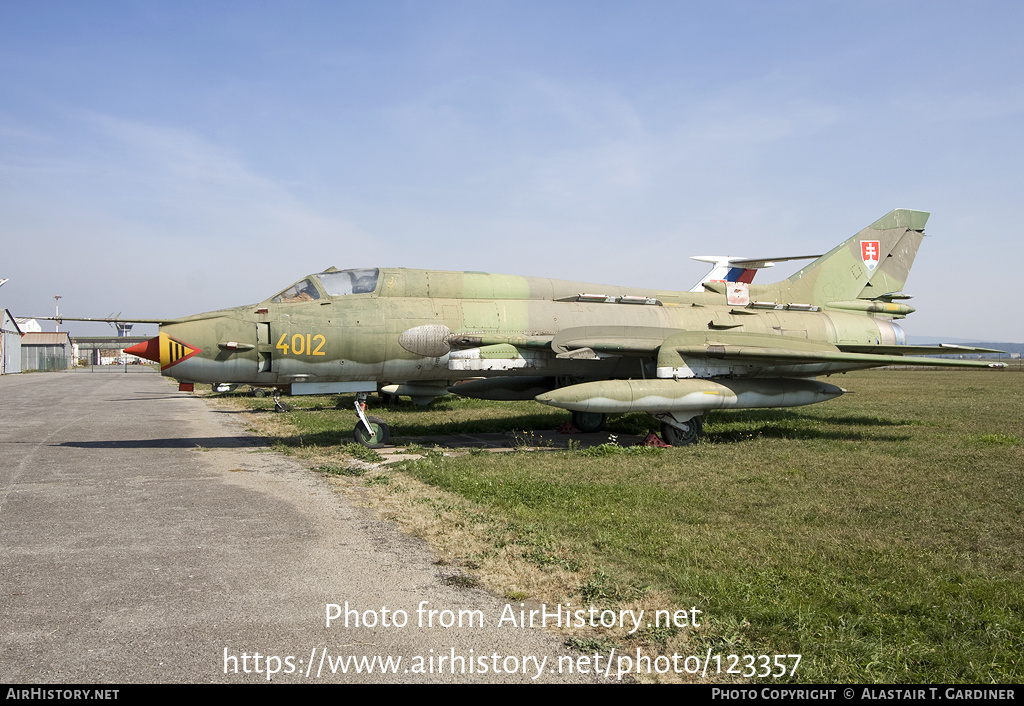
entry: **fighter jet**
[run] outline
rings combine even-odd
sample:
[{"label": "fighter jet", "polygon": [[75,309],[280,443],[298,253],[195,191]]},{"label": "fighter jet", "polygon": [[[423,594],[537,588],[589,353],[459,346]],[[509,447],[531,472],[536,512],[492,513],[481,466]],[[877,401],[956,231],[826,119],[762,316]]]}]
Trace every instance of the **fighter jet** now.
[{"label": "fighter jet", "polygon": [[[299,394],[355,394],[358,423],[352,435],[361,443],[374,448],[388,443],[389,429],[385,420],[365,415],[367,394],[404,395],[423,402],[449,393],[492,400],[532,400],[571,411],[574,425],[584,432],[600,430],[608,414],[643,411],[660,420],[663,439],[674,446],[695,443],[701,432],[701,417],[711,410],[801,406],[842,396],[844,389],[816,377],[892,364],[1000,368],[1000,363],[913,356],[983,351],[975,348],[910,346],[898,321],[914,311],[901,292],[922,239],[928,212],[896,209],[779,283],[758,285],[739,280],[705,280],[698,291],[666,291],[497,274],[389,268],[328,269],[308,276],[259,303],[171,320],[147,320],[161,324],[158,336],[125,351],[160,363],[161,373],[179,381],[182,390],[204,382],[224,391],[244,383]],[[740,260],[740,266],[763,265],[766,261]]]}]

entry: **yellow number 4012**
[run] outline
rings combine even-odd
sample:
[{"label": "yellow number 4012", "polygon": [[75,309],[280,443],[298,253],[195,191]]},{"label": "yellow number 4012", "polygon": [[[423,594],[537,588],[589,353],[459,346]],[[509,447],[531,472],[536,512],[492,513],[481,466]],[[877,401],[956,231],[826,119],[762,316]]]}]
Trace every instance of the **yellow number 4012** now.
[{"label": "yellow number 4012", "polygon": [[302,355],[323,356],[327,353],[322,350],[326,342],[325,336],[321,334],[312,335],[308,333],[304,335],[297,333],[291,336],[289,345],[287,334],[282,334],[276,346],[277,349],[281,350],[283,355]]}]

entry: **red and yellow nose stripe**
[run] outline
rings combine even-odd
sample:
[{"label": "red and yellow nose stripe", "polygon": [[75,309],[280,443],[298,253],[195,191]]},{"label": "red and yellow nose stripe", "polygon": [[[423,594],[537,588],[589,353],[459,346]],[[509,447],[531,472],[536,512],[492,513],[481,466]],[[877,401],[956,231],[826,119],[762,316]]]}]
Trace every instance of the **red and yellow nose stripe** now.
[{"label": "red and yellow nose stripe", "polygon": [[199,353],[202,349],[192,346],[174,338],[161,331],[158,337],[153,338],[125,349],[124,352],[138,356],[159,363],[163,371]]}]

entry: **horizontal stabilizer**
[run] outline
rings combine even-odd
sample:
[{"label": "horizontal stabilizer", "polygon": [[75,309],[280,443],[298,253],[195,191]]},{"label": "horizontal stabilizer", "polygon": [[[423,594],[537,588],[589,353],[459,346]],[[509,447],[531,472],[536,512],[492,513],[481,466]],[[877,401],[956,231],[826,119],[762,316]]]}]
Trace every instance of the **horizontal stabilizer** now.
[{"label": "horizontal stabilizer", "polygon": [[706,276],[689,291],[702,291],[703,285],[708,282],[717,281],[751,283],[757,270],[772,267],[776,263],[804,259],[816,259],[821,255],[808,255],[806,256],[794,256],[759,258],[749,258],[729,256],[690,256],[692,260],[710,263],[714,266]]},{"label": "horizontal stabilizer", "polygon": [[717,265],[720,264],[726,264],[735,267],[751,269],[759,269],[771,267],[777,262],[781,262],[804,259],[815,259],[822,256],[818,254],[816,255],[796,256],[761,258],[755,258],[751,259],[731,256],[690,256],[693,260],[705,262]]}]

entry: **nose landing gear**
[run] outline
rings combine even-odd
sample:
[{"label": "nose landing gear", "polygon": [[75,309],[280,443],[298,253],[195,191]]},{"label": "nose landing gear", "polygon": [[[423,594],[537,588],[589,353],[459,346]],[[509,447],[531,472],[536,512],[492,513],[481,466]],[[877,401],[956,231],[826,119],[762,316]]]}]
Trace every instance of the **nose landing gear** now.
[{"label": "nose landing gear", "polygon": [[291,410],[291,406],[281,401],[281,396],[282,392],[280,388],[274,388],[273,397],[275,404],[275,412],[286,412]]},{"label": "nose landing gear", "polygon": [[372,449],[380,448],[387,444],[390,436],[390,429],[385,421],[375,416],[369,416],[365,414],[367,393],[357,393],[355,408],[360,421],[353,430],[353,438],[358,443]]}]

